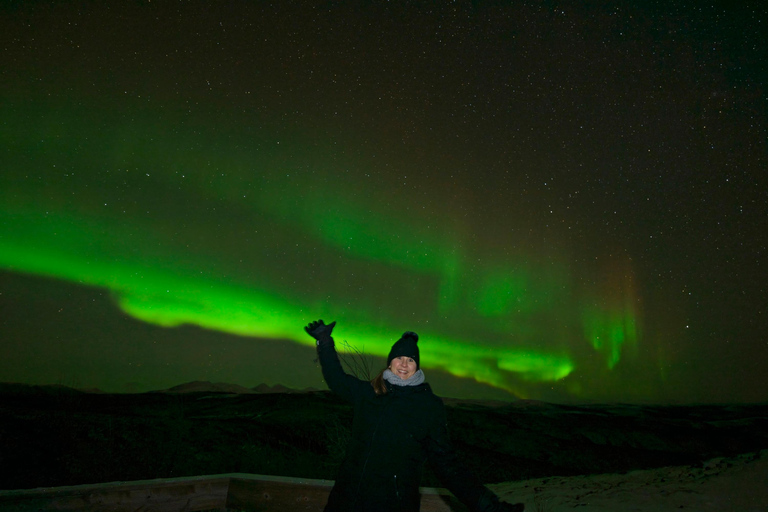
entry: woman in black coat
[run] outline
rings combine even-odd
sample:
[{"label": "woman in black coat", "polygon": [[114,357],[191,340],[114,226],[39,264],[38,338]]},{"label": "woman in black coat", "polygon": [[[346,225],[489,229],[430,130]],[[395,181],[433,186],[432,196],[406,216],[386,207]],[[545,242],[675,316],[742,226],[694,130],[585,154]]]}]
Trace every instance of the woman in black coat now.
[{"label": "woman in black coat", "polygon": [[444,405],[424,380],[424,375],[419,366],[418,335],[407,331],[393,346],[387,360],[388,368],[371,382],[361,380],[344,372],[337,355],[331,334],[336,322],[327,325],[319,319],[305,327],[306,332],[317,340],[317,348],[324,378],[330,389],[353,404],[354,412],[351,440],[326,506],[325,512],[347,511],[352,512],[418,512],[420,505],[419,486],[424,463],[427,459],[445,487],[474,512],[504,512],[525,510],[522,504],[513,505],[501,502],[460,461],[448,438]]}]

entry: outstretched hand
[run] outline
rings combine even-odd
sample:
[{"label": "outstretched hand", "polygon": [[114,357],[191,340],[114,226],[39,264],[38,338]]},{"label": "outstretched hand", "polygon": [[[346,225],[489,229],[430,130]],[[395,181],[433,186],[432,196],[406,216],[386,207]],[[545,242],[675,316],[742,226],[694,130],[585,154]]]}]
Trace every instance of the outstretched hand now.
[{"label": "outstretched hand", "polygon": [[336,322],[334,321],[326,325],[322,319],[309,323],[304,329],[311,336],[318,341],[330,339],[332,331],[336,324]]}]

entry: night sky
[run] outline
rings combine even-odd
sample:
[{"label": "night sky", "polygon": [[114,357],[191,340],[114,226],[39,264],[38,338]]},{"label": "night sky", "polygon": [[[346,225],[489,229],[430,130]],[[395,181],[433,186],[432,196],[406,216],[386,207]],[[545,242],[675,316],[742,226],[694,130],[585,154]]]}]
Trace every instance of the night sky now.
[{"label": "night sky", "polygon": [[380,358],[406,329],[419,332],[422,367],[439,395],[477,398],[678,403],[768,401],[768,180],[766,176],[766,8],[758,2],[625,2],[383,1],[374,2],[5,1],[0,8],[0,381],[68,385],[119,393],[162,389],[193,380],[324,388],[312,342],[302,327],[314,319],[337,320],[335,338]]}]

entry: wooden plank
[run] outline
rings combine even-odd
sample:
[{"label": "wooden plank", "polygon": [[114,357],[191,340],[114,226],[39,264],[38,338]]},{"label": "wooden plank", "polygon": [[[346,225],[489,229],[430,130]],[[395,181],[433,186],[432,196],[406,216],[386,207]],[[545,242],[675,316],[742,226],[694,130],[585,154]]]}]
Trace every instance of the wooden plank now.
[{"label": "wooden plank", "polygon": [[207,510],[225,510],[229,481],[227,477],[189,477],[183,478],[97,484],[13,491],[0,491],[0,511],[5,512],[53,511],[102,512],[134,512],[138,510],[145,512],[193,512]]},{"label": "wooden plank", "polygon": [[[227,504],[228,508],[250,512],[284,512],[288,511],[315,512],[322,512],[334,481],[291,478],[272,477],[266,480],[263,476],[242,474],[240,475],[231,475]],[[421,488],[421,512],[464,512],[468,510],[454,496],[444,489]]]},{"label": "wooden plank", "polygon": [[307,512],[322,512],[333,484],[330,480],[294,479],[266,480],[256,475],[239,475],[231,477],[226,506],[231,509],[247,511],[274,512],[300,511]]},{"label": "wooden plank", "polygon": [[421,512],[467,512],[470,510],[462,504],[458,499],[445,489],[439,488],[421,488],[421,501],[420,508]]},{"label": "wooden plank", "polygon": [[[222,475],[149,480],[9,491],[0,491],[0,512],[46,512],[51,511],[84,512],[191,512],[228,509],[252,512],[322,512],[334,481],[245,474],[226,474]],[[421,512],[467,512],[466,508],[444,489],[421,488]]]}]

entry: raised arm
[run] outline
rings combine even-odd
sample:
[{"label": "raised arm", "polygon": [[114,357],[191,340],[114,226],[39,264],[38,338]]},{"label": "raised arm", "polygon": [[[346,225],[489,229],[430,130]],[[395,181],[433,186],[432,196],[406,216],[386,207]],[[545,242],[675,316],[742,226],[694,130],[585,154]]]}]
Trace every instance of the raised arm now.
[{"label": "raised arm", "polygon": [[331,335],[336,323],[335,321],[327,325],[320,319],[307,325],[304,330],[316,340],[318,356],[321,366],[323,377],[331,390],[347,400],[353,402],[364,393],[372,393],[373,389],[369,382],[363,381],[345,372],[339,360],[335,347],[334,341]]}]

